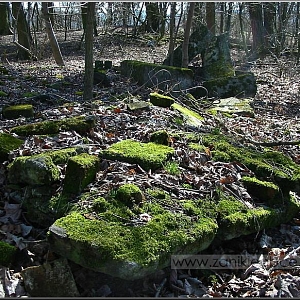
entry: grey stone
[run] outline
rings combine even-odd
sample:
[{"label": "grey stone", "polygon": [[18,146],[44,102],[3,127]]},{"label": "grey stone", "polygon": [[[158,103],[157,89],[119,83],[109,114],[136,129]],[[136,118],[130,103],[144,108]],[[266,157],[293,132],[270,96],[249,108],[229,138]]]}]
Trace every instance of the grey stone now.
[{"label": "grey stone", "polygon": [[74,280],[73,275],[66,259],[62,258],[44,264],[39,266],[28,267],[20,272],[24,280],[24,284],[27,291],[31,297],[78,297],[79,293]]}]

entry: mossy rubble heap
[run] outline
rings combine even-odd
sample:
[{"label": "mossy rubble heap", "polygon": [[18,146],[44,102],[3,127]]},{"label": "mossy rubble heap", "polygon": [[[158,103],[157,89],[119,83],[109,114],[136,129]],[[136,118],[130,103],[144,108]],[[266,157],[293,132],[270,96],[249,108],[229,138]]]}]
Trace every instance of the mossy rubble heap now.
[{"label": "mossy rubble heap", "polygon": [[[259,231],[265,228],[273,227],[290,220],[299,212],[300,205],[290,190],[300,190],[300,168],[283,154],[278,152],[270,151],[261,154],[254,151],[235,147],[219,134],[202,137],[203,146],[215,145],[211,155],[213,160],[239,161],[253,171],[258,178],[252,178],[244,177],[245,184],[249,186],[249,191],[255,195],[251,186],[256,185],[262,190],[265,204],[261,205],[257,203],[250,207],[233,197],[223,196],[217,201],[208,198],[204,199],[192,199],[182,200],[174,199],[164,191],[157,192],[154,188],[143,193],[135,184],[125,184],[115,189],[115,192],[100,196],[97,192],[83,193],[77,205],[88,202],[93,204],[84,210],[78,208],[56,221],[50,228],[48,237],[52,250],[69,259],[85,267],[129,280],[139,279],[160,269],[170,265],[171,255],[180,254],[195,254],[209,246],[214,239],[228,240],[243,235]],[[140,164],[146,170],[154,170],[167,162],[174,150],[168,146],[151,143],[142,143],[130,140],[126,140],[114,144],[101,154],[102,158],[111,159]],[[275,165],[282,165],[285,171],[278,170]],[[281,191],[280,196],[277,192],[277,187]],[[189,146],[195,148],[195,143]]]}]

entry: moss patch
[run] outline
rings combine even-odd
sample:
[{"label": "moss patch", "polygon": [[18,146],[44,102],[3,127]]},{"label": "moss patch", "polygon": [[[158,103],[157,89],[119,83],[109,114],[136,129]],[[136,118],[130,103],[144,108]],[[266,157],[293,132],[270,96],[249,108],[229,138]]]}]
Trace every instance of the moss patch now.
[{"label": "moss patch", "polygon": [[131,163],[136,163],[146,170],[155,169],[161,167],[164,162],[166,162],[170,155],[174,154],[174,149],[170,147],[164,145],[160,145],[153,143],[143,143],[131,140],[125,140],[114,144],[104,151],[102,153],[103,158],[123,161]]},{"label": "moss patch", "polygon": [[77,133],[83,134],[87,132],[95,126],[95,120],[90,118],[80,116],[82,117],[77,117],[60,120],[39,122],[31,124],[14,127],[11,130],[12,133],[15,133],[21,136],[38,135],[57,134],[61,130],[67,130],[65,131],[72,130],[79,132]]},{"label": "moss patch", "polygon": [[95,179],[98,168],[99,158],[95,156],[84,153],[70,158],[68,161],[65,178],[63,188],[63,195],[73,194],[77,194],[82,191],[85,187]]},{"label": "moss patch", "polygon": [[150,137],[150,142],[153,142],[159,144],[168,146],[167,145],[169,144],[169,140],[170,138],[168,132],[165,130],[158,130],[160,131],[153,132]]},{"label": "moss patch", "polygon": [[8,134],[4,133],[0,133],[0,163],[6,161],[8,158],[9,152],[18,148],[23,144],[23,141]]},{"label": "moss patch", "polygon": [[154,105],[161,107],[169,107],[174,103],[174,99],[168,96],[163,95],[156,93],[150,93],[150,102]]},{"label": "moss patch", "polygon": [[9,119],[16,119],[20,117],[23,117],[30,118],[34,116],[34,113],[33,106],[29,104],[21,104],[23,105],[18,105],[8,106],[4,108],[3,107],[2,113],[4,118]]},{"label": "moss patch", "polygon": [[222,135],[204,135],[202,141],[204,146],[210,147],[213,160],[221,159],[223,156],[228,161],[238,161],[246,165],[250,170],[254,172],[256,176],[259,180],[272,182],[279,186],[282,192],[286,194],[291,190],[300,190],[300,167],[289,158],[282,153],[277,151],[266,151],[262,153],[248,149],[234,146],[230,143],[229,139]]},{"label": "moss patch", "polygon": [[0,265],[8,267],[13,261],[15,256],[16,251],[16,247],[2,241],[0,241]]},{"label": "moss patch", "polygon": [[54,164],[51,158],[45,155],[34,155],[30,157],[17,157],[8,167],[8,178],[9,182],[16,184],[41,185],[49,185],[56,181],[60,179],[60,173],[58,169]]},{"label": "moss patch", "polygon": [[[173,212],[165,209],[160,199],[144,202],[141,207],[133,206],[130,210],[121,200],[113,199],[95,198],[93,208],[97,208],[98,219],[90,220],[78,212],[74,212],[67,216],[56,221],[53,226],[61,228],[75,247],[68,248],[67,254],[61,240],[55,238],[55,232],[50,232],[50,241],[54,243],[54,247],[58,254],[62,251],[72,260],[82,265],[128,279],[144,277],[145,272],[151,273],[170,264],[170,255],[174,253],[195,253],[208,246],[213,239],[217,229],[217,225],[198,204],[194,204],[194,210],[183,201],[177,202],[177,206],[181,207],[181,212]],[[143,223],[139,218],[139,213],[147,213],[151,219]],[[83,255],[84,251],[93,255]],[[197,213],[201,213],[201,217],[197,216]],[[82,201],[87,200],[83,196]],[[170,199],[174,204],[174,200]]]},{"label": "moss patch", "polygon": [[116,199],[117,199],[121,201],[129,207],[133,207],[136,204],[141,204],[145,199],[145,197],[139,187],[133,184],[125,184],[123,185],[117,189],[116,195]]},{"label": "moss patch", "polygon": [[202,125],[202,123],[201,121],[205,119],[197,113],[192,110],[188,109],[189,108],[184,107],[177,103],[175,103],[171,105],[171,109],[172,108],[180,112],[183,116],[185,121],[188,125],[197,127]]},{"label": "moss patch", "polygon": [[246,176],[242,178],[242,181],[245,186],[246,187],[248,192],[253,196],[263,200],[267,205],[272,207],[276,206],[280,206],[283,205],[283,199],[282,197],[278,186],[271,182],[263,181],[256,179],[258,178],[252,177],[246,177]]}]

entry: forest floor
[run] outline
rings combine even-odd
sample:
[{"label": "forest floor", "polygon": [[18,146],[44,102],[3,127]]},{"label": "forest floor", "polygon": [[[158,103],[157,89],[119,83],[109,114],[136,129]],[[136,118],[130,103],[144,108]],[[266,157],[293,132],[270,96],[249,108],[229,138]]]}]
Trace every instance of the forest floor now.
[{"label": "forest floor", "polygon": [[[82,296],[149,297],[241,297],[293,297],[300,296],[300,272],[294,270],[293,274],[286,271],[272,273],[260,268],[243,272],[225,270],[212,272],[208,275],[198,270],[182,271],[175,272],[168,268],[144,279],[134,282],[126,282],[114,277],[88,270],[70,262],[74,277]],[[291,142],[300,140],[300,73],[294,57],[289,55],[276,56],[270,54],[266,59],[248,62],[242,50],[232,49],[231,54],[236,69],[247,69],[253,72],[257,78],[258,90],[253,102],[255,117],[251,118],[240,116],[229,118],[218,116],[222,123],[221,132],[234,137],[242,144],[259,148],[258,142],[278,143],[273,148],[281,151],[298,163],[300,162],[299,145],[280,145],[281,141]],[[11,36],[0,37],[0,52],[3,65],[15,79],[0,87],[9,96],[1,99],[0,108],[6,105],[29,101],[25,95],[42,94],[53,94],[53,100],[46,103],[35,103],[38,114],[54,119],[76,114],[85,114],[90,108],[82,100],[84,63],[84,48],[79,49],[81,32],[68,33],[66,42],[63,33],[57,34],[66,66],[62,68],[56,65],[51,55],[51,50],[45,35],[39,36],[42,42],[38,52],[41,57],[40,61],[17,61],[14,56],[16,52]],[[128,38],[121,34],[100,34],[94,41],[94,60],[111,60],[114,66],[118,66],[122,60],[131,59],[161,64],[167,54],[168,42],[161,41],[153,47],[149,45],[151,35],[136,39]],[[254,254],[268,243],[268,248],[284,253],[300,247],[300,216],[289,223],[263,232],[236,239],[210,249],[224,253],[239,253],[243,251]],[[7,295],[12,297],[26,295],[18,272],[23,268],[33,265],[39,265],[56,254],[43,251],[36,253],[24,250],[13,266],[1,275],[6,282]],[[152,89],[141,88],[127,78],[123,78],[117,71],[111,70],[107,73],[112,82],[112,86],[106,88],[95,86],[96,99],[106,102],[113,98],[116,100],[114,104],[122,109],[123,101],[118,101],[118,95],[137,95],[145,101]],[[14,153],[11,157],[39,153],[46,149],[56,149],[63,146],[73,145],[81,139],[78,134],[62,132],[57,139],[39,140],[32,137],[27,138],[25,146]],[[104,131],[95,131],[90,143],[97,144],[101,138],[108,145],[116,140],[124,138],[125,134],[112,131],[115,125],[111,117]],[[16,125],[26,123],[23,119],[13,120],[0,119],[0,133]],[[2,206],[8,195],[2,190],[5,183],[3,165],[0,170],[0,202]],[[55,102],[59,98],[78,104],[72,108],[63,108]],[[36,236],[43,237],[48,229],[35,228]],[[206,123],[213,127],[219,127],[212,116]],[[71,84],[63,86],[54,85],[63,79]],[[164,118],[163,112],[156,111],[155,119]],[[143,128],[139,128],[132,136],[142,136]],[[151,127],[161,129],[165,124],[157,122]],[[97,154],[97,146],[90,151]]]}]

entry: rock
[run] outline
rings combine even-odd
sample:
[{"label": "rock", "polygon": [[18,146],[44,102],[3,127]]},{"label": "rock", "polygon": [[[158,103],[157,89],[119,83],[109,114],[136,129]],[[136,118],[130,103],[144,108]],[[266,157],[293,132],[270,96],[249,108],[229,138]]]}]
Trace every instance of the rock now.
[{"label": "rock", "polygon": [[50,121],[39,122],[26,125],[22,125],[11,128],[11,132],[21,136],[54,134],[58,133],[62,130],[68,131],[72,130],[76,131],[81,134],[85,133],[95,126],[95,120],[88,116],[84,117],[84,116],[68,118],[60,120]]},{"label": "rock", "polygon": [[[229,76],[221,77],[209,80],[203,82],[203,86],[208,90],[208,97],[219,97],[221,98],[236,97],[240,96],[245,97],[254,97],[257,91],[256,80],[252,73],[237,73],[237,76]],[[194,95],[192,90],[191,93],[196,98],[198,98],[198,95]]]},{"label": "rock", "polygon": [[30,118],[34,116],[34,112],[33,107],[31,104],[19,104],[21,105],[16,105],[4,107],[2,111],[3,117],[7,119],[16,119],[20,117],[23,117]]},{"label": "rock", "polygon": [[8,167],[8,178],[9,182],[14,184],[39,185],[50,185],[56,181],[60,179],[60,171],[49,156],[40,154],[38,155],[34,155],[30,157],[22,156],[24,157],[17,157]]},{"label": "rock", "polygon": [[168,96],[163,95],[156,93],[150,93],[150,102],[154,105],[161,107],[169,107],[175,102],[174,99]]},{"label": "rock", "polygon": [[12,136],[12,135],[5,133],[0,133],[0,163],[4,162],[4,161],[8,160],[8,158],[10,151],[14,150],[20,147],[24,142],[21,140]]},{"label": "rock", "polygon": [[98,168],[99,158],[93,155],[88,154],[84,153],[79,155],[71,157],[68,161],[65,178],[63,185],[63,195],[76,194],[80,193],[85,187],[95,179]]},{"label": "rock", "polygon": [[11,263],[13,263],[13,259],[14,260],[17,248],[5,242],[1,241],[0,242],[0,265],[3,266],[10,266]]},{"label": "rock", "polygon": [[94,85],[99,85],[105,87],[110,87],[111,85],[110,81],[106,74],[106,71],[100,70],[95,70],[94,73]]},{"label": "rock", "polygon": [[175,103],[173,104],[172,104],[171,108],[176,110],[180,112],[183,115],[184,121],[186,124],[186,125],[194,127],[200,127],[204,124],[203,123],[202,121],[204,120],[202,116],[201,116],[196,112],[192,110],[182,106],[179,104]]},{"label": "rock", "polygon": [[[189,59],[189,63],[195,57],[200,54],[203,55],[206,48],[213,36],[212,34],[205,25],[201,24],[199,24],[191,34],[189,40],[188,53]],[[180,67],[181,67],[182,57],[182,44],[181,44],[174,50],[173,55],[174,57],[173,62],[173,66]],[[168,57],[164,60],[163,64],[166,65],[170,65],[170,57]]]},{"label": "rock", "polygon": [[189,69],[185,68],[174,67],[143,62],[131,60],[126,60],[121,62],[121,74],[125,76],[130,77],[137,81],[139,85],[144,85],[147,87],[154,87],[158,88],[162,90],[170,90],[171,86],[174,92],[183,89],[187,89],[193,85],[193,71]]},{"label": "rock", "polygon": [[208,80],[210,79],[214,79],[222,77],[234,76],[235,74],[234,68],[231,60],[229,47],[228,36],[226,33],[219,36],[215,36],[211,38],[210,42],[206,48],[204,52],[203,61],[203,65],[202,70],[204,79]]},{"label": "rock", "polygon": [[169,144],[170,137],[167,131],[163,130],[158,130],[160,131],[153,132],[150,136],[150,142],[153,142],[159,144],[168,146]]},{"label": "rock", "polygon": [[271,182],[258,180],[257,178],[253,177],[246,177],[246,176],[242,178],[242,181],[245,186],[246,187],[249,194],[255,197],[261,201],[265,202],[267,206],[274,207],[279,207],[283,204],[283,200],[282,195],[278,186],[275,184]]},{"label": "rock", "polygon": [[228,98],[220,99],[220,102],[216,104],[213,104],[207,111],[213,114],[215,114],[218,112],[231,116],[232,114],[244,116],[249,117],[254,117],[254,112],[252,107],[251,104],[253,100],[243,98],[241,99],[233,97]]},{"label": "rock", "polygon": [[173,148],[164,145],[160,145],[153,143],[143,143],[127,139],[116,143],[112,145],[106,150],[105,150],[100,154],[103,158],[122,161],[126,162],[139,164],[142,168],[148,171],[150,169],[154,170],[162,166],[162,163],[166,162],[170,155],[174,152]]},{"label": "rock", "polygon": [[133,111],[141,110],[145,110],[149,109],[150,105],[149,102],[143,101],[133,101],[135,102],[128,103],[127,106],[128,110]]},{"label": "rock", "polygon": [[62,258],[53,261],[45,263],[41,266],[37,266],[29,267],[21,271],[21,274],[24,280],[25,289],[31,297],[78,297],[79,293],[74,280],[73,275],[66,259]]},{"label": "rock", "polygon": [[131,208],[135,205],[138,205],[145,201],[145,197],[139,187],[133,184],[124,184],[117,189],[116,194],[116,199],[120,201],[130,208]]}]

